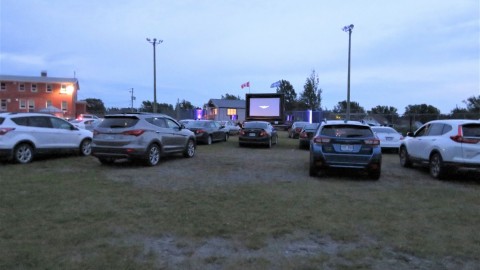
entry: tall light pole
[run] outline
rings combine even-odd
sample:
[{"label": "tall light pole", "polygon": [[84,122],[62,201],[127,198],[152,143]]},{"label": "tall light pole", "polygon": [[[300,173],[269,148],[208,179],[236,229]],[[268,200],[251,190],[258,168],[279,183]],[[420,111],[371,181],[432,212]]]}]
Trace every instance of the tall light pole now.
[{"label": "tall light pole", "polygon": [[351,49],[351,34],[354,27],[353,23],[348,26],[345,26],[341,29],[344,31],[349,33],[349,38],[348,57],[348,68],[347,87],[347,105],[346,120],[350,120],[350,69]]},{"label": "tall light pole", "polygon": [[160,44],[164,41],[162,40],[158,40],[155,38],[154,37],[152,41],[150,38],[146,38],[147,42],[151,43],[153,46],[153,60],[154,86],[154,95],[153,112],[156,113],[157,111],[156,89],[156,45]]},{"label": "tall light pole", "polygon": [[132,88],[128,91],[131,93],[131,112],[134,112],[133,107],[134,100],[136,99],[134,95],[133,96],[134,92],[134,88]]}]

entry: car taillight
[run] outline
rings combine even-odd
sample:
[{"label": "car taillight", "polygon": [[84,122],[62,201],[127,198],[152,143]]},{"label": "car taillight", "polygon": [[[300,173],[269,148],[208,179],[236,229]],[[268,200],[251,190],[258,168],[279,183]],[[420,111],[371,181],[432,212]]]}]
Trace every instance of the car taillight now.
[{"label": "car taillight", "polygon": [[245,131],[244,130],[240,130],[239,133],[239,135],[245,135]]},{"label": "car taillight", "polygon": [[199,129],[195,131],[195,134],[198,134],[205,133],[205,131],[201,129]]},{"label": "car taillight", "polygon": [[476,144],[480,142],[480,139],[474,138],[467,138],[463,137],[463,131],[462,126],[458,126],[458,130],[457,135],[453,136],[450,136],[451,139],[456,142],[461,143]]},{"label": "car taillight", "polygon": [[264,130],[262,130],[259,135],[261,137],[268,136],[268,133]]},{"label": "car taillight", "polygon": [[317,144],[326,144],[330,143],[331,139],[328,137],[317,136],[313,138],[313,142]]},{"label": "car taillight", "polygon": [[16,129],[14,128],[0,128],[0,135],[4,135],[10,131],[12,131]]},{"label": "car taillight", "polygon": [[138,130],[132,130],[123,132],[122,134],[125,135],[139,136],[143,134],[146,131],[141,129],[140,129]]},{"label": "car taillight", "polygon": [[367,145],[378,145],[380,144],[380,140],[378,139],[366,139],[368,140],[364,140],[364,143]]}]

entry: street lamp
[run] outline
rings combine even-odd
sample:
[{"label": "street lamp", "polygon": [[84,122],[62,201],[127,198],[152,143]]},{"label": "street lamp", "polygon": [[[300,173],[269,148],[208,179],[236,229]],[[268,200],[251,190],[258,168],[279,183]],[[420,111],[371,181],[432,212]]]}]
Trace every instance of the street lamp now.
[{"label": "street lamp", "polygon": [[153,109],[153,113],[156,113],[157,111],[156,90],[156,51],[155,49],[157,44],[160,44],[164,41],[162,40],[158,40],[155,38],[154,37],[152,41],[150,38],[146,38],[147,42],[151,43],[153,46],[153,57],[154,83],[154,98]]},{"label": "street lamp", "polygon": [[348,26],[345,26],[341,29],[344,31],[349,33],[349,39],[348,58],[348,69],[347,88],[347,105],[346,120],[350,120],[350,68],[351,48],[351,34],[354,27],[353,23]]}]

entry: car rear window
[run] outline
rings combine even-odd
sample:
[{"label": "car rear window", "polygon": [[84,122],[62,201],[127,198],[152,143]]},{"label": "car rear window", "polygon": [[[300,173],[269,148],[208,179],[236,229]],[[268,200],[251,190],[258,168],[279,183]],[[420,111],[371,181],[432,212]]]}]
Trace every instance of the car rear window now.
[{"label": "car rear window", "polygon": [[199,127],[199,128],[203,127],[207,127],[209,126],[209,122],[201,121],[192,121],[188,123],[184,126],[192,128]]},{"label": "car rear window", "polygon": [[389,128],[373,128],[371,129],[375,132],[382,133],[389,133],[393,134],[394,133],[399,133],[397,132],[393,129]]},{"label": "car rear window", "polygon": [[467,124],[462,126],[463,136],[468,137],[473,137],[480,138],[480,124]]},{"label": "car rear window", "polygon": [[127,128],[135,126],[139,120],[138,118],[134,117],[106,117],[99,125],[98,127],[105,128]]},{"label": "car rear window", "polygon": [[247,122],[245,123],[244,124],[244,128],[259,128],[263,129],[267,128],[267,124],[265,123],[251,122]]},{"label": "car rear window", "polygon": [[350,138],[359,137],[372,137],[373,135],[372,131],[371,130],[368,126],[350,125],[325,125],[321,130],[321,135],[332,137]]}]

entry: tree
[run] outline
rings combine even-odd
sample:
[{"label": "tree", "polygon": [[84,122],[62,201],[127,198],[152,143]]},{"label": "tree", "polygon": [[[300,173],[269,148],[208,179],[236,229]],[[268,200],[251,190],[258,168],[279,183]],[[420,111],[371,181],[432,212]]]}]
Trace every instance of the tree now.
[{"label": "tree", "polygon": [[231,95],[227,93],[226,92],[225,96],[223,95],[222,94],[221,99],[230,100],[241,100],[240,96]]},{"label": "tree", "polygon": [[398,118],[398,115],[397,108],[389,106],[382,106],[378,105],[370,110],[372,114],[377,114],[381,115],[387,119],[390,123],[392,123],[395,121],[393,120]]},{"label": "tree", "polygon": [[102,100],[94,98],[88,98],[85,100],[87,103],[86,108],[87,112],[96,115],[104,115],[106,110],[106,109]]},{"label": "tree", "polygon": [[186,101],[184,98],[181,102],[177,103],[176,108],[183,110],[187,110],[196,108],[190,103],[192,102]]},{"label": "tree", "polygon": [[290,83],[290,82],[285,80],[281,80],[280,82],[280,86],[276,88],[277,93],[282,94],[284,94],[285,108],[286,111],[291,111],[295,109],[296,105],[297,95],[293,87]]},{"label": "tree", "polygon": [[480,113],[480,95],[477,97],[473,96],[468,98],[469,99],[462,101],[466,104],[467,108],[468,111],[474,113]]},{"label": "tree", "polygon": [[312,110],[316,110],[320,109],[321,105],[321,97],[322,89],[319,88],[319,80],[318,76],[315,72],[315,70],[312,70],[311,76],[307,78],[304,87],[304,91],[301,93],[299,101],[304,104],[306,108]]},{"label": "tree", "polygon": [[419,121],[423,123],[425,123],[432,120],[438,119],[438,118],[440,114],[440,110],[437,108],[431,105],[424,104],[421,104],[417,105],[409,105],[405,108],[405,112],[404,115],[409,117],[415,121]]},{"label": "tree", "polygon": [[[352,114],[365,114],[365,109],[359,105],[359,103],[354,101],[350,101],[350,110]],[[347,102],[345,99],[344,101],[337,102],[339,103],[333,108],[332,112],[342,114],[346,113],[347,109]]]}]

